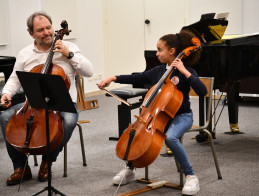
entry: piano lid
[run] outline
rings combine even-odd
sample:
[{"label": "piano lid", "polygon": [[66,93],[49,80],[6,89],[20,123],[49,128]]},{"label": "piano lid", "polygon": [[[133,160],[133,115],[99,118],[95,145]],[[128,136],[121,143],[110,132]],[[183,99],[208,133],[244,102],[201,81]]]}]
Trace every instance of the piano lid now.
[{"label": "piano lid", "polygon": [[182,30],[189,30],[193,32],[201,41],[202,43],[211,41],[220,40],[224,34],[228,24],[228,22],[227,20],[217,19],[205,19],[201,20],[188,26],[183,27]]},{"label": "piano lid", "polygon": [[254,34],[252,35],[241,35],[229,36],[231,35],[223,36],[224,37],[220,40],[217,40],[209,42],[203,44],[203,47],[210,46],[229,46],[236,46],[253,45],[259,45],[259,34]]},{"label": "piano lid", "polygon": [[243,35],[237,38],[227,39],[225,39],[226,46],[227,45],[231,46],[240,45],[250,45],[257,44],[258,46],[259,42],[259,34],[255,34],[251,35]]}]

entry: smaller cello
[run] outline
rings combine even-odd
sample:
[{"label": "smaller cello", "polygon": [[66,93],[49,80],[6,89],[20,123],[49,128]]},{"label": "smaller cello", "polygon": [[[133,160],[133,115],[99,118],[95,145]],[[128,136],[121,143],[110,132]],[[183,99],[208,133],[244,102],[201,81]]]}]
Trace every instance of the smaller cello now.
[{"label": "smaller cello", "polygon": [[[160,152],[162,148],[166,135],[164,134],[164,130],[169,120],[173,118],[179,109],[182,103],[183,98],[183,94],[177,88],[170,79],[170,77],[173,72],[175,68],[171,66],[164,74],[156,85],[155,85],[149,90],[144,99],[143,103],[141,107],[141,111],[139,116],[134,116],[138,119],[134,123],[127,128],[121,136],[116,146],[116,154],[119,158],[128,162],[134,167],[139,168],[145,167],[152,163],[156,159]],[[191,53],[196,51],[201,48],[201,44],[198,38],[194,37],[191,41],[194,46],[191,46],[182,51],[176,58],[180,59],[184,57],[188,57]]]}]

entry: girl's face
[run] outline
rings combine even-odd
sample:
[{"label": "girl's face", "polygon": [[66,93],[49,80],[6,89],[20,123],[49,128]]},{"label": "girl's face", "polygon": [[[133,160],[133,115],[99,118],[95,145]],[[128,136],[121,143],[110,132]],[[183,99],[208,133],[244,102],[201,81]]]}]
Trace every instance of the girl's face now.
[{"label": "girl's face", "polygon": [[175,58],[175,52],[176,52],[175,48],[168,48],[168,46],[166,46],[166,42],[162,40],[159,40],[157,44],[157,51],[156,55],[161,63],[168,63],[168,65],[171,65]]}]

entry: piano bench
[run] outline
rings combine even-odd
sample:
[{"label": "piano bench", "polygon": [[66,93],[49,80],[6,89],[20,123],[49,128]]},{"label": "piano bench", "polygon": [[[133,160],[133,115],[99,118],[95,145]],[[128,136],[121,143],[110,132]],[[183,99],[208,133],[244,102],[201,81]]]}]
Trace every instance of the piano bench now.
[{"label": "piano bench", "polygon": [[[131,122],[131,110],[138,108],[142,103],[146,94],[148,91],[148,89],[139,88],[125,87],[121,87],[123,88],[119,88],[111,90],[112,93],[127,101],[128,99],[141,96],[141,99],[134,103],[131,103],[131,106],[127,106],[126,104],[122,103],[119,105],[118,106],[118,121],[119,137],[123,134],[124,131],[128,126]],[[109,137],[109,140],[118,140],[119,138],[113,137]],[[108,94],[106,94],[106,96],[111,96]]]}]

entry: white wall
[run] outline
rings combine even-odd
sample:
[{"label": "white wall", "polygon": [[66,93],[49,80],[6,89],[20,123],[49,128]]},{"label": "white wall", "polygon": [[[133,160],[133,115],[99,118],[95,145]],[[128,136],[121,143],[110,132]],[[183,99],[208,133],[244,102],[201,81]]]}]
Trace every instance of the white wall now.
[{"label": "white wall", "polygon": [[[32,39],[27,31],[26,21],[29,15],[35,11],[40,9],[40,0],[8,0],[8,6],[7,4],[9,22],[8,27],[9,36],[8,39],[8,44],[4,46],[0,46],[0,55],[7,56],[16,56],[19,50],[31,43]],[[3,30],[5,29],[1,29],[1,31]]]},{"label": "white wall", "polygon": [[[84,85],[86,93],[100,90],[96,86],[96,83],[102,79],[104,75],[104,45],[103,36],[104,38],[103,29],[103,13],[102,0],[77,0],[77,31],[78,39],[75,39],[75,42],[78,46],[84,53],[87,58],[93,63],[94,69],[94,76],[91,78],[85,78],[85,85]],[[100,77],[101,74],[101,78]]]},{"label": "white wall", "polygon": [[[77,32],[77,38],[72,42],[75,42],[83,52],[93,63],[96,75],[105,76],[105,72],[104,51],[103,11],[103,0],[75,0],[77,7],[77,26],[76,24]],[[9,18],[8,30],[9,34],[8,39],[8,44],[4,46],[0,46],[0,55],[11,56],[16,56],[19,50],[31,43],[32,39],[26,29],[26,20],[30,14],[41,9],[41,0],[8,0],[8,20]],[[235,28],[241,33],[250,33],[259,32],[259,26],[258,22],[259,14],[256,9],[259,7],[259,0],[217,0],[217,9],[221,9],[223,11],[230,6],[234,13],[241,13],[241,19],[237,14],[236,17],[232,18],[233,14],[229,16],[229,24],[228,28],[232,29],[232,24],[236,24],[240,23],[240,26],[235,25]],[[199,20],[198,15],[200,15],[201,11],[205,13],[215,10],[215,0],[194,0],[196,1],[189,0],[188,4],[189,16],[188,21],[190,25],[193,19],[195,21]],[[99,79],[91,80],[85,79],[85,93],[90,92],[97,91],[96,83],[100,80]],[[68,0],[64,0],[64,4],[62,6],[66,5],[65,1],[70,1]],[[70,13],[65,13],[64,15]]]},{"label": "white wall", "polygon": [[259,6],[259,1],[257,0],[243,0],[242,5],[242,34],[244,34],[259,33],[259,14],[258,10]]},{"label": "white wall", "polygon": [[[103,31],[102,0],[76,0],[77,9],[77,23],[76,27],[77,37],[72,42],[76,43],[83,52],[88,59],[93,63],[95,72],[96,74],[100,73],[102,76],[104,72],[104,60],[103,37]],[[27,31],[26,20],[33,12],[41,10],[41,0],[8,0],[8,8],[9,26],[8,24],[9,32],[9,37],[8,44],[4,46],[0,46],[0,55],[5,56],[17,56],[19,50],[32,43],[32,39]],[[97,91],[96,82],[98,81],[88,81],[88,79],[85,79],[85,93],[90,92]],[[63,0],[63,4],[62,6],[66,5],[65,1],[71,1],[69,0]],[[71,13],[64,13],[64,20],[66,15]]]},{"label": "white wall", "polygon": [[8,1],[6,0],[0,0],[0,24],[1,28],[0,35],[0,45],[5,45],[8,43],[9,31],[9,27],[8,29],[9,24],[8,9],[4,9],[7,7],[8,7]]},{"label": "white wall", "polygon": [[241,11],[241,4],[242,0],[216,0],[218,1],[212,0],[198,0],[192,1],[194,0],[189,0],[189,17],[188,15],[189,21],[188,19],[189,24],[191,24],[200,20],[201,15],[205,13],[220,13],[229,12],[228,21],[228,26],[226,30],[225,34],[241,34],[242,25],[241,18],[242,18]]}]

